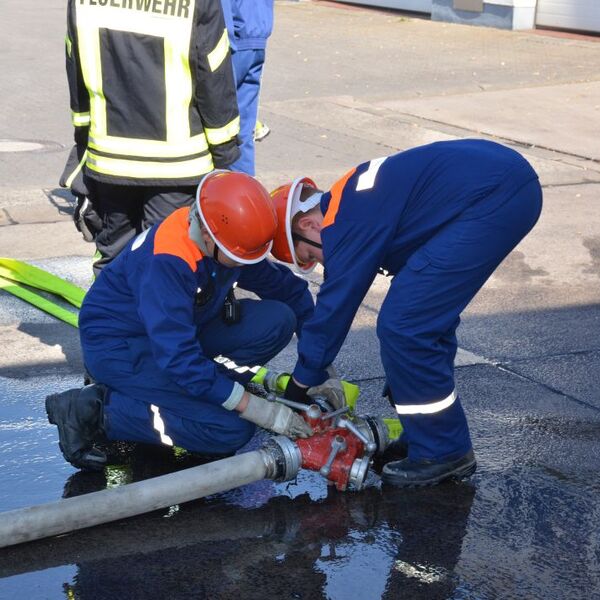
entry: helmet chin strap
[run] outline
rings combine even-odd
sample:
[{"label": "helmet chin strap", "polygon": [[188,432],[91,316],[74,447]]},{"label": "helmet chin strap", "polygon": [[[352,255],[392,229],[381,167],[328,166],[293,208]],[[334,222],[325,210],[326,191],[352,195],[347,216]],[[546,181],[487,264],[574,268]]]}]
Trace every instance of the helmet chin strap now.
[{"label": "helmet chin strap", "polygon": [[306,243],[312,246],[317,248],[322,249],[322,244],[319,243],[311,240],[301,235],[296,233],[292,233],[292,238],[297,241],[301,241]]},{"label": "helmet chin strap", "polygon": [[[209,252],[205,241],[202,234],[202,228],[196,205],[195,204],[190,208],[189,219],[189,228],[188,233],[190,238],[200,249],[203,255],[208,256]],[[214,246],[212,254],[213,259],[218,263],[219,247],[213,239]]]}]

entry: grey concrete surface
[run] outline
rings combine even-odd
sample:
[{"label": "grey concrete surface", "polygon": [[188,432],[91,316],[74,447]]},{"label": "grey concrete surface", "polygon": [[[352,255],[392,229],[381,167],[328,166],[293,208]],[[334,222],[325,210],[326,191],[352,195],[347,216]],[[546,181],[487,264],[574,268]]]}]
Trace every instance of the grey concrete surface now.
[{"label": "grey concrete surface", "polygon": [[[600,38],[560,37],[438,23],[398,13],[323,2],[276,2],[276,28],[268,46],[260,115],[273,131],[257,148],[258,177],[270,188],[299,175],[309,175],[326,187],[356,163],[428,142],[465,137],[485,137],[513,146],[535,166],[544,187],[544,209],[538,225],[505,261],[467,309],[458,335],[457,382],[470,423],[479,464],[474,500],[460,485],[419,495],[380,493],[377,482],[365,493],[334,499],[314,473],[275,488],[260,486],[178,510],[19,549],[15,554],[0,553],[0,597],[56,598],[67,579],[79,597],[243,597],[348,598],[348,580],[362,592],[361,600],[383,597],[440,598],[593,598],[599,588],[598,531],[599,450],[600,262]],[[90,283],[93,246],[84,242],[71,224],[72,199],[56,186],[72,138],[63,63],[64,1],[50,0],[42,5],[5,0],[2,5],[0,68],[0,255],[27,260],[86,288]],[[85,490],[108,483],[76,474],[60,457],[52,429],[44,422],[43,397],[47,392],[79,384],[82,367],[76,331],[0,291],[0,451],[4,482],[0,510],[54,499],[80,485]],[[360,413],[394,414],[380,395],[384,380],[375,331],[377,312],[390,282],[379,276],[362,306],[336,363],[341,374],[361,386]],[[205,543],[202,523],[210,509],[222,525],[222,538]],[[289,370],[295,357],[292,344],[272,364]],[[42,141],[43,150],[14,152],[22,141]],[[149,546],[146,556],[132,546],[128,535]],[[320,271],[310,276],[312,291],[317,292]],[[241,533],[230,525],[234,518],[244,523]],[[459,516],[449,506],[466,508]],[[146,573],[144,586],[133,583]]]},{"label": "grey concrete surface", "polygon": [[600,123],[600,82],[580,83],[576,88],[569,84],[497,91],[489,91],[443,97],[437,96],[413,100],[392,101],[384,103],[386,107],[396,111],[427,119],[474,130],[485,135],[493,135],[518,142],[559,151],[563,153],[596,160],[600,159],[600,141],[597,128],[589,125]]}]

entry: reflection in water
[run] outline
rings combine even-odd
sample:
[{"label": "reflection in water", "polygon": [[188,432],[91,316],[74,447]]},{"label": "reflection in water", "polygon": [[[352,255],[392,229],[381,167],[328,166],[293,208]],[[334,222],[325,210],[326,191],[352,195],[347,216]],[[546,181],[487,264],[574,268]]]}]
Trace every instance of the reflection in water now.
[{"label": "reflection in water", "polygon": [[[294,482],[278,483],[264,481],[212,497],[84,531],[0,551],[0,598],[49,598],[94,599],[135,598],[284,599],[447,599],[492,600],[497,598],[600,599],[600,516],[598,463],[589,459],[598,453],[597,441],[587,434],[577,447],[589,462],[578,461],[576,468],[565,462],[567,455],[549,441],[565,437],[548,436],[549,423],[534,424],[543,437],[516,465],[507,459],[500,469],[496,442],[492,461],[487,447],[481,443],[479,473],[469,482],[419,490],[380,489],[378,476],[370,473],[367,489],[359,493],[336,493],[316,474],[304,470]],[[196,458],[137,447],[119,450],[114,459],[120,463],[102,473],[74,473],[64,485],[64,496],[73,496],[199,464]],[[502,447],[506,452],[513,442],[507,432]],[[27,593],[14,596],[19,588]],[[57,595],[64,581],[68,585]]]},{"label": "reflection in water", "polygon": [[[451,596],[458,580],[454,572],[460,553],[475,489],[470,484],[451,484],[428,490],[381,490],[374,475],[372,486],[360,493],[340,493],[325,485],[319,475],[305,472],[298,482],[280,484],[264,482],[171,509],[35,544],[35,562],[25,550],[27,545],[16,549],[19,567],[27,571],[28,558],[40,569],[76,562],[77,574],[65,588],[68,599],[150,598],[271,599],[314,599],[445,598]],[[72,496],[102,488],[114,482],[135,480],[189,464],[190,457],[137,461],[134,453],[129,464],[103,473],[75,473],[65,485],[65,496]],[[0,575],[7,573],[0,554]]]},{"label": "reflection in water", "polygon": [[9,577],[0,581],[0,599],[5,600],[33,600],[44,599],[59,600],[67,594],[66,590],[72,584],[66,583],[73,581],[77,574],[77,565],[66,565],[59,567],[26,573],[17,576]]}]

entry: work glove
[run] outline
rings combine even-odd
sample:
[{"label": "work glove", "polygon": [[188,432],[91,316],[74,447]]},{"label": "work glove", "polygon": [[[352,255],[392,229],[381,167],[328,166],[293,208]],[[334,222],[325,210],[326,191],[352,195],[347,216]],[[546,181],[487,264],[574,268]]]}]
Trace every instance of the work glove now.
[{"label": "work glove", "polygon": [[102,229],[103,224],[101,218],[95,210],[89,198],[82,196],[76,196],[76,205],[73,217],[74,222],[77,229],[82,235],[85,241],[89,242],[93,242]]},{"label": "work glove", "polygon": [[332,365],[327,368],[327,371],[329,377],[323,384],[309,388],[307,393],[310,398],[324,398],[331,407],[335,410],[342,408],[347,404],[344,390],[341,381]]},{"label": "work glove", "polygon": [[310,437],[313,433],[312,429],[301,416],[288,407],[277,402],[272,402],[258,397],[250,393],[246,409],[240,413],[241,418],[251,422],[263,428],[282,435],[292,438],[305,438]]},{"label": "work glove", "polygon": [[76,197],[76,206],[74,211],[73,218],[76,228],[82,235],[85,241],[90,242],[94,241],[97,235],[102,230],[102,220],[96,211],[95,211],[89,198],[90,192],[86,181],[85,170],[82,163],[86,150],[86,145],[82,143],[74,145],[70,152],[64,169],[59,181],[59,185],[64,188],[70,189],[71,193]]},{"label": "work glove", "polygon": [[291,376],[283,395],[284,398],[292,401],[304,404],[309,405],[313,403],[312,399],[308,395],[308,389],[310,388],[299,386],[294,380]]},{"label": "work glove", "polygon": [[84,166],[81,164],[87,149],[84,144],[74,144],[70,152],[62,174],[59,180],[59,185],[63,188],[70,189],[73,194],[78,197],[90,196],[90,192],[87,185]]}]

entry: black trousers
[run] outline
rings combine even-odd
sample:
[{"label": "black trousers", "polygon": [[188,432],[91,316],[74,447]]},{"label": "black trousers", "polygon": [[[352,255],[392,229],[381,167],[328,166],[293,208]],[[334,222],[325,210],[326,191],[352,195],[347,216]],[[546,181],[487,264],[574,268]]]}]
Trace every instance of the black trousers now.
[{"label": "black trousers", "polygon": [[94,208],[102,220],[102,228],[95,239],[99,257],[93,264],[94,275],[98,276],[102,269],[117,256],[130,240],[144,230],[161,221],[178,208],[191,205],[195,198],[196,186],[133,186],[109,184],[88,179],[91,200]]}]

